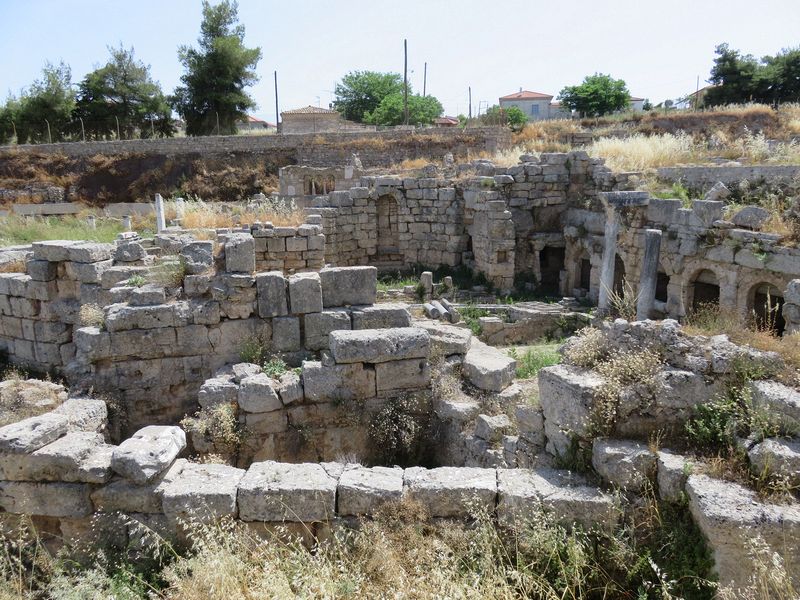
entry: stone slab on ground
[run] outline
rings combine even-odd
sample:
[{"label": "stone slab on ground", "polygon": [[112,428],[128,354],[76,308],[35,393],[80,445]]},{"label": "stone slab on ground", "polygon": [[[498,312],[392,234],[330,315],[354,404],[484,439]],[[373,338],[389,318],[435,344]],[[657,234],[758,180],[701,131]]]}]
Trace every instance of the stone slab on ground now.
[{"label": "stone slab on ground", "polygon": [[388,501],[398,501],[402,498],[404,477],[402,468],[376,467],[359,467],[345,469],[339,479],[337,491],[338,495],[338,516],[348,516],[371,515],[384,503]]},{"label": "stone slab on ground", "polygon": [[421,503],[426,509],[431,517],[469,518],[476,510],[486,510],[490,515],[494,512],[497,493],[497,474],[494,468],[463,467],[441,467],[430,469],[419,467],[412,467],[405,470],[404,479],[405,495]]},{"label": "stone slab on ground", "polygon": [[365,329],[381,329],[407,327],[411,327],[411,317],[408,309],[408,305],[401,303],[382,303],[375,306],[353,307],[352,314],[352,329],[356,330]]},{"label": "stone slab on ground", "polygon": [[449,356],[455,354],[466,354],[470,347],[472,340],[472,332],[467,328],[458,327],[437,321],[429,320],[416,320],[411,324],[415,327],[420,327],[425,329],[429,332],[431,343],[431,351],[432,355],[443,356]]},{"label": "stone slab on ground", "polygon": [[122,442],[114,451],[112,455],[112,467],[115,472],[137,483],[145,483],[169,467],[178,455],[186,446],[186,440],[185,433],[181,428],[173,426],[148,426],[139,430],[130,438]]},{"label": "stone slab on ground", "polygon": [[472,340],[471,346],[465,355],[462,370],[469,382],[479,389],[487,391],[500,392],[512,383],[516,369],[516,361],[508,355],[477,340]]},{"label": "stone slab on ground", "polygon": [[98,511],[104,512],[145,513],[163,513],[162,498],[165,487],[178,476],[188,463],[187,459],[177,459],[168,469],[145,484],[137,484],[125,478],[117,478],[92,492],[91,497]]},{"label": "stone slab on ground", "polygon": [[163,511],[169,517],[176,520],[199,520],[203,522],[214,521],[227,516],[236,516],[238,484],[246,472],[242,469],[220,464],[207,464],[187,463],[178,475],[163,487]]},{"label": "stone slab on ground", "polygon": [[[755,492],[738,484],[717,479],[704,475],[691,475],[687,480],[686,489],[689,500],[689,508],[696,523],[708,541],[714,555],[715,568],[722,586],[746,586],[754,569],[752,541],[758,536],[771,552],[777,553],[783,560],[786,571],[792,578],[796,587],[800,582],[800,505],[796,502],[789,504],[772,504],[759,500]],[[771,564],[772,556],[762,556],[762,560]]]},{"label": "stone slab on ground", "polygon": [[69,418],[64,415],[51,412],[27,418],[0,428],[0,452],[23,454],[32,452],[56,440],[68,432]]},{"label": "stone slab on ground", "polygon": [[325,308],[346,306],[371,305],[375,303],[377,291],[377,268],[369,266],[359,267],[340,267],[324,268],[320,271],[323,299],[323,304]]},{"label": "stone slab on ground", "polygon": [[329,475],[320,464],[312,463],[292,464],[268,461],[252,464],[240,482],[238,496],[239,518],[244,521],[282,522],[290,521],[307,523],[331,519],[335,514],[335,503],[337,480]]},{"label": "stone slab on ground", "polygon": [[2,481],[0,485],[0,507],[10,513],[42,516],[75,518],[88,516],[94,510],[90,497],[90,485],[81,483],[42,483]]},{"label": "stone slab on ground", "polygon": [[597,438],[593,440],[592,453],[592,465],[600,476],[613,485],[627,491],[641,491],[656,473],[656,457],[645,444],[633,441]]}]

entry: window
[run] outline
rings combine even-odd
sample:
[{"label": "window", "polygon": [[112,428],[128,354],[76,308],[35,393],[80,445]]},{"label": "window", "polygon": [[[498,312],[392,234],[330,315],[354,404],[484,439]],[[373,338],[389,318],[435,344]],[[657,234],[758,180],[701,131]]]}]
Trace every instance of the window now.
[{"label": "window", "polygon": [[534,102],[531,106],[531,114],[536,116],[539,115],[539,108],[540,110],[539,104],[535,103]]}]

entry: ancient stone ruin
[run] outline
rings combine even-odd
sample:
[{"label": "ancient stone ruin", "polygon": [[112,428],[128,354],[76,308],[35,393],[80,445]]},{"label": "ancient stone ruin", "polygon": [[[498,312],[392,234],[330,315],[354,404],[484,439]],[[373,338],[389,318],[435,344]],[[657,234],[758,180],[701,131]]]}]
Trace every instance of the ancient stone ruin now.
[{"label": "ancient stone ruin", "polygon": [[[136,521],[179,538],[184,520],[233,518],[245,522],[306,524],[317,536],[336,524],[372,514],[386,501],[411,498],[423,503],[431,517],[469,520],[477,505],[489,511],[501,527],[544,507],[560,522],[611,532],[642,490],[654,490],[665,501],[687,500],[693,518],[712,547],[720,583],[745,585],[750,572],[749,540],[756,536],[782,557],[790,576],[800,582],[800,507],[796,500],[781,505],[693,463],[679,439],[696,409],[726,391],[744,362],[757,373],[741,384],[753,402],[778,420],[768,435],[743,437],[740,447],[752,469],[800,481],[800,442],[789,434],[800,421],[800,392],[778,374],[784,366],[780,355],[733,344],[724,336],[688,336],[676,320],[704,302],[759,316],[781,309],[770,327],[786,336],[800,327],[800,253],[745,219],[725,221],[720,201],[695,201],[691,208],[633,191],[629,175],[613,173],[582,152],[529,157],[510,169],[480,161],[421,178],[362,176],[357,186],[339,190],[345,177],[323,172],[325,196],[311,183],[305,224],[286,228],[259,222],[209,233],[167,227],[151,240],[126,232],[113,244],[48,240],[23,250],[25,273],[0,273],[0,344],[12,364],[63,377],[62,384],[3,382],[1,386],[27,389],[26,416],[0,428],[0,505],[7,513],[32,515],[69,543],[86,536],[97,522],[115,535],[133,537]],[[581,299],[607,313],[612,295],[637,294],[636,320],[595,321],[575,299],[556,304],[486,305],[479,338],[458,320],[461,307],[451,286],[424,274],[416,300],[400,293],[378,302],[378,269],[405,269],[418,264],[469,268],[501,292],[525,280],[547,294]],[[515,380],[516,359],[494,346],[528,342],[548,335],[565,336],[591,323],[562,347],[563,363],[540,370],[537,380]],[[641,356],[650,379],[620,385],[603,364],[619,354]],[[395,431],[419,432],[412,447],[398,447]],[[575,473],[581,456],[598,477]],[[664,446],[650,444],[657,433]]]}]

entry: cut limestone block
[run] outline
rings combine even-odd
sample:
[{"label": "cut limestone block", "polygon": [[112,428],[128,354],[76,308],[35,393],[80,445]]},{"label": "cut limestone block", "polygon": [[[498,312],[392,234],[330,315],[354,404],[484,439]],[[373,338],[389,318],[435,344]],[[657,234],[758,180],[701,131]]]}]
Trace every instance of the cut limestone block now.
[{"label": "cut limestone block", "polygon": [[477,340],[473,340],[470,348],[464,358],[462,368],[464,375],[472,385],[482,390],[500,392],[512,383],[516,369],[516,361],[508,355]]},{"label": "cut limestone block", "polygon": [[338,516],[372,515],[384,503],[388,501],[400,501],[403,491],[403,468],[375,467],[368,468],[359,466],[355,468],[349,468],[344,471],[339,479],[338,488]]},{"label": "cut limestone block", "polygon": [[227,516],[236,516],[237,488],[246,471],[228,465],[187,463],[178,475],[163,486],[163,509],[165,514],[173,520],[187,522],[191,520],[198,520],[202,522],[212,522]]},{"label": "cut limestone block", "polygon": [[249,234],[238,233],[228,235],[225,241],[225,270],[228,272],[233,272],[252,273],[255,269],[255,243],[253,237]]},{"label": "cut limestone block", "polygon": [[352,311],[352,327],[354,330],[365,329],[382,329],[404,327],[411,327],[411,317],[406,304],[398,303],[382,303],[374,306],[358,307],[354,307]]},{"label": "cut limestone block", "polygon": [[800,440],[796,439],[789,440],[768,438],[753,447],[748,453],[752,469],[757,476],[774,475],[785,478],[792,485],[800,485]]},{"label": "cut limestone block", "polygon": [[285,405],[289,405],[303,400],[303,388],[300,381],[300,377],[292,370],[281,375],[277,387],[277,391],[281,401]]},{"label": "cut limestone block", "polygon": [[238,503],[240,520],[247,521],[280,522],[286,521],[305,522],[325,521],[334,517],[337,479],[330,476],[320,464],[293,464],[268,461],[252,464],[239,484]]},{"label": "cut limestone block", "polygon": [[545,432],[547,439],[547,450],[553,455],[565,455],[569,450],[574,436],[579,439],[585,437],[594,405],[594,395],[602,384],[602,379],[590,371],[586,371],[563,365],[542,368],[538,374],[540,398],[540,403],[543,408]]},{"label": "cut limestone block", "polygon": [[236,383],[225,377],[217,377],[205,380],[198,392],[198,404],[203,408],[235,403],[238,397],[239,389]]},{"label": "cut limestone block", "polygon": [[102,434],[87,432],[73,432],[36,451],[29,456],[29,470],[27,479],[35,480],[95,483],[104,483],[112,477],[111,458],[114,447],[105,443]]},{"label": "cut limestone block", "polygon": [[387,393],[402,390],[422,389],[428,387],[431,381],[431,373],[429,364],[426,359],[409,359],[380,363],[375,365],[376,388],[378,393]]},{"label": "cut limestone block", "polygon": [[106,430],[108,423],[108,411],[106,403],[102,400],[89,398],[69,398],[63,404],[56,408],[53,412],[67,417],[69,422],[68,429],[71,431],[80,431],[101,433]]},{"label": "cut limestone block", "polygon": [[497,443],[501,441],[504,435],[510,434],[513,429],[512,423],[507,415],[503,414],[492,416],[481,414],[476,418],[475,432],[475,436],[490,443]]},{"label": "cut limestone block", "polygon": [[162,501],[163,493],[166,486],[177,477],[188,463],[187,459],[178,459],[164,472],[156,476],[149,482],[145,484],[137,484],[123,478],[117,478],[91,493],[91,497],[98,511],[106,512],[143,513],[163,513]]},{"label": "cut limestone block", "polygon": [[93,507],[90,498],[90,484],[76,483],[42,483],[1,481],[0,486],[0,506],[9,513],[57,517],[66,517],[73,518],[86,516],[92,513]]},{"label": "cut limestone block", "polygon": [[259,273],[255,276],[257,289],[259,317],[267,318],[288,315],[287,297],[287,288],[285,279],[281,271],[269,271],[271,272]]},{"label": "cut limestone block", "polygon": [[320,271],[323,299],[324,308],[361,305],[371,305],[375,303],[377,288],[377,268],[369,266],[361,267],[343,267],[325,268]]},{"label": "cut limestone block", "polygon": [[[796,586],[800,581],[800,507],[796,502],[789,504],[772,504],[759,500],[755,492],[735,483],[714,479],[705,475],[690,475],[687,481],[686,486],[691,514],[713,550],[715,567],[721,586],[743,587],[747,585],[754,570],[753,539],[759,537],[759,542],[766,545],[770,553],[777,553],[783,560],[786,571],[793,579]],[[762,556],[761,560],[771,560],[771,556]]]},{"label": "cut limestone block", "polygon": [[273,349],[277,351],[291,352],[296,351],[301,349],[300,318],[292,316],[273,318],[272,323],[273,332],[272,345]]},{"label": "cut limestone block", "polygon": [[275,388],[277,383],[264,373],[259,373],[245,378],[242,381],[238,391],[238,403],[240,408],[245,411],[252,413],[261,413],[274,411],[284,407]]},{"label": "cut limestone block", "polygon": [[330,332],[330,349],[335,362],[339,364],[350,363],[377,363],[397,360],[417,358],[428,358],[430,347],[430,341],[428,332],[422,329],[409,327],[377,330],[336,331]]},{"label": "cut limestone block", "polygon": [[754,406],[780,415],[790,425],[800,425],[800,392],[794,389],[774,381],[752,381],[750,387]]},{"label": "cut limestone block", "polygon": [[455,354],[466,354],[470,347],[472,340],[472,334],[469,329],[446,324],[437,321],[425,320],[414,321],[413,326],[426,329],[430,333],[431,347],[431,354],[439,356],[449,356]]},{"label": "cut limestone block", "polygon": [[64,415],[52,412],[32,417],[5,426],[0,429],[0,452],[15,453],[30,453],[56,440],[67,433],[70,419]]},{"label": "cut limestone block", "polygon": [[471,467],[442,467],[431,469],[413,467],[405,470],[404,479],[405,493],[411,498],[421,503],[427,510],[431,517],[444,517],[467,518],[473,515],[475,510],[486,509],[490,514],[494,511],[497,492],[497,474],[495,469]]},{"label": "cut limestone block", "polygon": [[318,313],[322,311],[322,288],[319,274],[315,272],[308,272],[291,275],[288,280],[288,284],[290,303],[290,313],[295,314]]},{"label": "cut limestone block", "polygon": [[305,315],[304,319],[305,329],[305,346],[307,350],[317,351],[329,348],[329,335],[332,331],[341,330],[351,330],[351,318],[348,312],[343,309],[334,309]]},{"label": "cut limestone block", "polygon": [[641,491],[656,473],[656,456],[650,451],[648,447],[638,442],[632,441],[597,438],[593,440],[592,455],[592,464],[598,474],[613,485],[628,491]]},{"label": "cut limestone block", "polygon": [[112,467],[115,472],[137,483],[145,483],[169,467],[178,455],[186,446],[186,440],[185,433],[181,428],[173,426],[148,426],[139,430],[130,438],[122,442],[114,451],[112,457]]},{"label": "cut limestone block", "polygon": [[659,450],[657,454],[657,478],[659,494],[662,499],[671,502],[678,502],[684,497],[683,495],[687,478],[691,471],[691,464],[686,457],[664,450]]},{"label": "cut limestone block", "polygon": [[498,469],[498,500],[497,513],[499,522],[506,526],[538,519],[543,511],[551,515],[558,522],[570,526],[576,523],[588,530],[595,528],[611,531],[618,520],[621,513],[612,498],[597,488],[590,486],[580,477],[568,472],[545,469],[530,470],[524,469]]},{"label": "cut limestone block", "polygon": [[365,400],[376,396],[376,384],[375,371],[364,366],[360,363],[327,366],[318,361],[304,361],[302,365],[302,381],[305,398],[310,402],[344,402],[354,400]]}]

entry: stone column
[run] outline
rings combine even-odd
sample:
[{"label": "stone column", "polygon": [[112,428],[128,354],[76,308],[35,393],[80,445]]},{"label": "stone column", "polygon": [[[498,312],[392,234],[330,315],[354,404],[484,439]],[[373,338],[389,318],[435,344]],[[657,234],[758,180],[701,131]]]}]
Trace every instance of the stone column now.
[{"label": "stone column", "polygon": [[96,218],[94,215],[91,215],[87,216],[87,224],[90,229],[95,230],[96,228]]},{"label": "stone column", "polygon": [[600,316],[604,316],[608,313],[610,306],[610,295],[613,290],[615,270],[615,261],[617,250],[617,239],[619,228],[619,217],[617,212],[613,206],[606,209],[606,219],[604,237],[604,247],[601,271],[598,304],[598,312]]},{"label": "stone column", "polygon": [[155,200],[156,222],[157,233],[163,232],[166,228],[165,216],[164,207],[164,203],[162,198],[160,194],[155,194]]},{"label": "stone column", "polygon": [[636,318],[640,321],[650,318],[654,303],[656,290],[662,233],[659,229],[646,229],[645,234],[645,245],[641,268],[637,304]]},{"label": "stone column", "polygon": [[122,218],[122,224],[124,231],[130,231],[132,230],[132,226],[131,217],[130,215],[124,215]]}]

